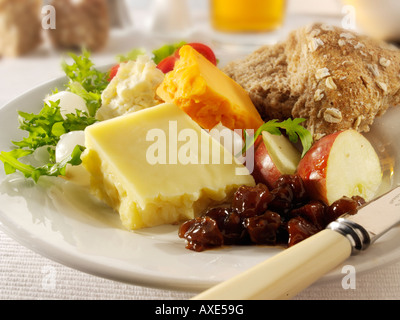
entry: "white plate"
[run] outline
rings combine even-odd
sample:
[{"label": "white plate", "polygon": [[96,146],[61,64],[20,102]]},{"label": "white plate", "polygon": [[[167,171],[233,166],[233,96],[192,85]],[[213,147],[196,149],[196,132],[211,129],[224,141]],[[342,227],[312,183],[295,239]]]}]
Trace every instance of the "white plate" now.
[{"label": "white plate", "polygon": [[[2,163],[0,165],[0,216],[1,226],[4,231],[23,245],[47,257],[65,265],[95,275],[128,283],[153,287],[197,291],[203,290],[229,278],[278,253],[281,249],[277,247],[229,247],[197,253],[186,249],[184,241],[177,236],[178,226],[166,226],[131,232],[122,228],[118,215],[92,197],[86,189],[67,182],[59,178],[42,178],[37,185],[17,174],[5,176]],[[67,79],[62,78],[51,81],[31,90],[0,109],[0,150],[5,151],[11,148],[11,141],[21,139],[21,132],[18,128],[17,110],[37,113],[42,107],[42,99],[56,87],[62,88]],[[357,272],[367,271],[395,261],[400,258],[400,230],[397,228],[392,230],[364,253],[356,257],[352,257],[345,263],[355,266]],[[400,155],[400,143],[394,139],[395,144],[391,143],[391,137],[395,137],[396,121],[400,116],[398,109],[393,109],[376,123],[372,132],[368,135],[381,154]],[[340,266],[324,277],[321,281],[343,276]],[[397,168],[399,163],[394,161],[395,171],[389,182],[394,185],[399,181]]]}]

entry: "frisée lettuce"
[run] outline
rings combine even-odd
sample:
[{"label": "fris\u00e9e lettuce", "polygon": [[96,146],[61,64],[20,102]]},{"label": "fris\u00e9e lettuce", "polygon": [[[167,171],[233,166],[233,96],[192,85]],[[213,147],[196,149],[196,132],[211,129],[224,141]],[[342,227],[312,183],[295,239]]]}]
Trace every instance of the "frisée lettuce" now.
[{"label": "fris\u00e9e lettuce", "polygon": [[[60,101],[50,101],[44,102],[44,106],[37,114],[18,111],[19,128],[27,133],[28,136],[19,141],[11,141],[16,148],[7,152],[4,151],[0,152],[0,159],[4,164],[4,169],[7,175],[18,171],[23,173],[26,178],[32,178],[36,183],[41,176],[54,176],[65,175],[67,164],[76,165],[81,165],[80,157],[85,148],[79,145],[76,146],[70,156],[59,162],[56,161],[55,153],[56,147],[62,135],[72,131],[84,130],[88,126],[93,124],[98,121],[94,116],[97,110],[101,105],[101,94],[108,84],[108,72],[102,72],[96,69],[90,58],[90,53],[84,50],[81,56],[73,54],[69,54],[73,60],[73,64],[62,63],[62,67],[69,80],[66,89],[82,97],[86,102],[88,112],[76,109],[75,113],[70,113],[63,116],[59,105]],[[46,148],[48,154],[48,162],[35,166],[25,162],[24,158],[31,155],[40,148]],[[59,91],[56,88],[53,93]]]},{"label": "fris\u00e9e lettuce", "polygon": [[[20,141],[11,141],[15,148],[9,152],[4,151],[0,152],[0,159],[4,164],[6,175],[18,171],[23,173],[26,178],[32,178],[36,183],[41,176],[54,176],[65,175],[67,165],[81,165],[80,157],[85,148],[81,145],[77,145],[70,156],[57,163],[55,155],[57,144],[63,134],[73,131],[83,130],[99,120],[95,118],[96,112],[102,105],[101,94],[109,84],[110,71],[103,72],[95,68],[89,51],[83,49],[81,56],[70,52],[72,63],[62,62],[62,68],[68,79],[65,90],[78,95],[86,101],[87,112],[80,110],[63,116],[59,105],[61,101],[45,101],[43,108],[36,114],[19,111],[18,116],[21,129],[29,135]],[[40,148],[46,148],[48,155],[48,162],[37,166],[30,165],[26,159]],[[161,59],[177,48],[181,44],[166,45],[153,51],[153,60]],[[117,56],[117,61],[121,62],[136,59],[138,55],[145,54],[143,49],[133,49],[129,54]],[[58,88],[54,88],[52,94],[59,92]]]}]

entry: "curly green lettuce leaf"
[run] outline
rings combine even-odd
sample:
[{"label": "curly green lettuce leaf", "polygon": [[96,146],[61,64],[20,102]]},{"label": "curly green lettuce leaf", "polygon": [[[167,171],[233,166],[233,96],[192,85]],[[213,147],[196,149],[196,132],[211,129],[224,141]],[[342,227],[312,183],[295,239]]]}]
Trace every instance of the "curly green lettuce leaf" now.
[{"label": "curly green lettuce leaf", "polygon": [[[17,148],[8,152],[0,152],[0,159],[4,164],[6,175],[18,171],[23,173],[25,177],[30,178],[37,182],[40,176],[52,176],[65,175],[66,164],[77,165],[81,163],[80,156],[84,149],[82,146],[76,146],[70,157],[57,164],[55,154],[55,148],[60,139],[63,134],[73,131],[83,130],[88,126],[93,124],[98,121],[93,117],[89,116],[86,112],[78,110],[74,113],[68,114],[63,117],[60,110],[59,101],[49,101],[49,103],[45,103],[44,106],[38,114],[22,112],[18,112],[20,125],[20,129],[28,133],[27,137],[22,138],[20,141],[11,141]],[[24,162],[24,158],[34,153],[38,148],[47,146],[48,158],[48,163],[36,167]]]},{"label": "curly green lettuce leaf", "polygon": [[[153,56],[152,59],[156,65],[162,61],[162,60],[170,56],[175,53],[175,51],[184,45],[187,44],[186,41],[182,41],[170,44],[166,44],[152,51]],[[116,56],[117,63],[121,63],[133,60],[136,60],[138,56],[146,54],[146,50],[141,48],[135,48],[125,54],[121,54]]]},{"label": "curly green lettuce leaf", "polygon": [[[98,109],[101,105],[101,94],[109,83],[108,80],[109,73],[97,70],[91,60],[89,51],[83,50],[82,55],[69,54],[73,61],[70,65],[64,61],[61,66],[69,80],[67,86],[67,90],[79,95],[85,100],[89,112],[85,112],[80,110],[63,116],[59,106],[60,101],[55,102],[51,101],[46,102],[38,114],[18,111],[19,128],[27,133],[26,137],[19,141],[11,141],[16,148],[8,152],[0,152],[0,159],[4,164],[4,171],[8,174],[18,171],[22,172],[26,178],[31,177],[35,182],[42,176],[52,176],[65,175],[65,172],[67,164],[76,165],[80,165],[80,156],[85,147],[80,146],[76,146],[70,157],[58,163],[56,162],[55,151],[57,145],[62,135],[72,131],[82,130],[96,122],[95,115]],[[38,166],[34,166],[24,159],[35,152],[39,147],[47,147],[48,157],[48,163],[41,164]],[[52,93],[58,92],[57,87]]]},{"label": "curly green lettuce leaf", "polygon": [[27,132],[28,136],[19,141],[13,141],[13,144],[20,148],[26,148],[34,150],[42,146],[56,146],[61,136],[66,133],[73,131],[83,130],[88,126],[93,124],[98,121],[93,117],[89,116],[86,112],[77,109],[75,113],[68,114],[63,117],[59,106],[59,101],[48,101],[38,114],[30,113],[19,111],[19,129]]},{"label": "curly green lettuce leaf", "polygon": [[50,145],[56,145],[60,137],[65,131],[62,125],[64,121],[60,111],[59,102],[50,102],[49,104],[45,103],[41,111],[37,114],[19,111],[18,113],[19,125],[20,123],[19,129],[28,132],[28,137],[24,138],[20,141],[13,141],[13,144],[21,148],[27,148],[31,150],[35,150],[41,146]]},{"label": "curly green lettuce leaf", "polygon": [[174,54],[175,51],[187,43],[184,41],[182,41],[177,43],[171,44],[167,44],[159,48],[152,51],[153,55],[154,55],[153,60],[155,63],[156,64],[160,63],[163,59],[168,57],[173,54]]},{"label": "curly green lettuce leaf", "polygon": [[116,56],[116,59],[118,63],[121,63],[133,60],[136,60],[138,56],[146,54],[146,52],[144,49],[138,48],[134,48],[129,52],[125,54],[121,54]]},{"label": "curly green lettuce leaf", "polygon": [[68,85],[70,91],[73,93],[78,95],[84,99],[90,116],[94,117],[95,116],[97,111],[101,106],[102,102],[101,97],[101,93],[103,92],[94,92],[88,91],[84,88],[82,84],[78,82],[70,82]]},{"label": "curly green lettuce leaf", "polygon": [[70,156],[66,157],[63,161],[56,163],[48,163],[41,166],[35,167],[29,164],[23,163],[20,159],[32,154],[34,152],[31,150],[17,149],[7,152],[0,152],[0,159],[4,164],[5,174],[11,174],[17,171],[21,172],[25,178],[32,178],[36,183],[41,176],[59,176],[65,175],[67,165],[70,164],[75,166],[81,164],[81,154],[85,149],[83,146],[77,145],[74,149]]},{"label": "curly green lettuce leaf", "polygon": [[66,75],[69,79],[69,83],[67,86],[70,91],[81,96],[86,101],[90,116],[95,116],[96,111],[101,107],[101,95],[104,90],[109,84],[108,78],[109,76],[109,72],[104,72],[100,71],[94,67],[94,64],[90,58],[90,52],[84,49],[80,56],[73,53],[69,54],[73,61],[72,65],[62,61],[62,67]]}]

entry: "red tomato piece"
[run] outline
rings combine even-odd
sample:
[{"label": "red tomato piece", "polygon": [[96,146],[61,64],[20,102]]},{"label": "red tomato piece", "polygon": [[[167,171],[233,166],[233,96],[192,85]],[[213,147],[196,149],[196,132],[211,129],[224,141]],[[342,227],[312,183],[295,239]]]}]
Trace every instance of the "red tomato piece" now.
[{"label": "red tomato piece", "polygon": [[108,81],[110,81],[114,78],[118,71],[120,66],[119,64],[118,64],[114,66],[110,69],[110,73],[109,76]]},{"label": "red tomato piece", "polygon": [[173,69],[178,58],[173,55],[163,59],[157,66],[158,70],[159,69],[165,74],[173,70]]},{"label": "red tomato piece", "polygon": [[194,49],[201,54],[212,63],[215,65],[217,65],[217,60],[215,55],[212,49],[208,46],[204,44],[200,43],[189,43],[190,46]]},{"label": "red tomato piece", "polygon": [[[188,43],[191,47],[201,54],[208,60],[215,65],[217,65],[217,60],[215,55],[212,49],[208,46],[204,44],[200,43]],[[179,49],[175,51],[174,56],[179,59],[180,58],[179,53]]]}]

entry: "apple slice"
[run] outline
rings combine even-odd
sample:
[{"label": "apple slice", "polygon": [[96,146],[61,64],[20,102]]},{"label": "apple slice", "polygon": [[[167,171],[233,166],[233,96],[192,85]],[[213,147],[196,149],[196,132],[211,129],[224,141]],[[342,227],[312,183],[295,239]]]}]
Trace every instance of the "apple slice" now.
[{"label": "apple slice", "polygon": [[382,172],[379,158],[373,147],[367,139],[360,133],[354,130],[350,129],[328,135],[317,141],[301,160],[297,168],[297,172],[303,180],[310,196],[314,199],[322,201],[329,205],[344,196],[352,197],[357,195],[363,197],[366,201],[370,201],[376,193],[382,181]]},{"label": "apple slice", "polygon": [[257,183],[265,183],[269,188],[273,188],[275,183],[280,176],[284,174],[294,174],[301,158],[301,154],[288,139],[283,135],[274,135],[264,131],[262,134],[262,140],[259,144],[255,152],[254,158],[254,165],[253,176]]}]

